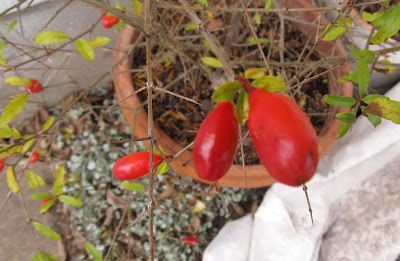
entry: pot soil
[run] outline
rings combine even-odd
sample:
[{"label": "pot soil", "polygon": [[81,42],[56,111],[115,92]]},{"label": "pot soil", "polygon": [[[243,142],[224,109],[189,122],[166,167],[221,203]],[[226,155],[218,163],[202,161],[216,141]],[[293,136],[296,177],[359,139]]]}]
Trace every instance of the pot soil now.
[{"label": "pot soil", "polygon": [[[214,85],[206,79],[213,77],[204,77],[199,73],[190,75],[181,63],[171,61],[174,57],[168,57],[168,52],[161,52],[156,46],[153,50],[155,59],[163,61],[154,64],[155,82],[160,88],[177,79],[186,72],[187,77],[194,77],[191,81],[178,80],[172,84],[169,90],[187,97],[192,98],[203,105],[202,107],[175,97],[159,92],[153,102],[155,123],[154,130],[154,135],[158,145],[162,147],[167,153],[176,154],[194,139],[196,131],[205,117],[213,108],[211,98]],[[327,74],[328,83],[322,78],[304,85],[296,91],[289,92],[297,102],[305,106],[319,135],[320,156],[326,153],[334,143],[338,136],[338,128],[341,122],[334,118],[335,112],[342,112],[347,110],[330,107],[325,107],[322,101],[323,90],[322,85],[330,94],[352,96],[352,83],[339,84],[336,80],[344,75],[350,67],[346,66]],[[308,41],[315,38],[315,27],[304,23],[316,23],[319,13],[311,12],[297,12],[291,16],[304,22],[301,23],[291,22],[284,25],[288,29],[284,43],[285,49],[282,55],[286,58],[297,59]],[[143,73],[139,70],[133,77],[129,71],[133,62],[135,70],[145,63],[143,49],[137,48],[135,53],[115,68],[115,90],[119,100],[131,95],[137,87],[145,84],[145,78],[141,78]],[[136,137],[147,137],[147,114],[141,101],[146,99],[146,92],[141,94],[135,95],[123,101],[120,105],[129,124],[134,127]],[[251,34],[246,31],[247,23],[243,18],[238,34],[244,41],[243,47],[239,44],[229,46],[230,52],[230,57],[245,57],[250,60],[255,59],[259,60],[257,47],[248,47],[247,40]],[[275,182],[261,164],[246,165],[247,181],[247,188],[267,186]],[[226,176],[219,180],[220,186],[233,187],[246,187],[240,155],[236,158],[239,164],[233,164]],[[193,167],[191,151],[186,150],[171,164],[177,172],[199,180]],[[128,26],[120,34],[117,45],[117,50],[127,50],[128,46],[137,41],[139,34],[134,28]],[[342,43],[336,41],[334,51],[330,42],[319,42],[316,51],[325,54],[332,52],[336,56],[343,57],[345,53]],[[258,26],[258,34],[260,38],[271,36],[279,38],[279,34],[272,34],[280,25],[274,20],[269,27]],[[256,155],[250,141],[245,141],[246,163],[250,162],[257,163]],[[271,48],[265,44],[264,53],[272,50],[269,55],[271,60],[279,60],[282,54],[276,46],[272,48],[276,41],[273,40]],[[203,52],[188,51],[184,54],[200,64],[200,55],[205,56]],[[293,7],[313,7],[305,1],[293,1]],[[115,64],[126,54],[122,51],[116,51],[114,60]],[[243,72],[245,68],[255,67],[238,64],[235,68],[235,73]],[[290,79],[296,72],[285,68],[286,78]],[[226,33],[218,31],[215,35],[220,37],[222,42],[226,38]],[[223,22],[218,28],[222,28],[226,18],[218,16],[218,21],[212,23]],[[190,32],[180,31],[181,36],[188,36]],[[316,61],[320,58],[315,56],[310,59]],[[296,33],[297,29],[301,31],[303,35]],[[163,53],[166,57],[160,57],[159,53]],[[264,16],[263,19],[271,19]],[[304,46],[298,46],[300,42]],[[314,74],[321,72],[316,70]]]}]

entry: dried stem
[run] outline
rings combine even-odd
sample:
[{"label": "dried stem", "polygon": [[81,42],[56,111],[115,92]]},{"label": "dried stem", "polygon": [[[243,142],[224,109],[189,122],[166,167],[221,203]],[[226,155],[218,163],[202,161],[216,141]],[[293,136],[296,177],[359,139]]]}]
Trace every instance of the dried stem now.
[{"label": "dried stem", "polygon": [[314,225],[313,217],[312,212],[311,204],[310,203],[308,194],[307,189],[307,187],[304,183],[303,185],[303,191],[304,191],[306,196],[307,202],[309,208],[310,218],[311,216],[312,225]]}]

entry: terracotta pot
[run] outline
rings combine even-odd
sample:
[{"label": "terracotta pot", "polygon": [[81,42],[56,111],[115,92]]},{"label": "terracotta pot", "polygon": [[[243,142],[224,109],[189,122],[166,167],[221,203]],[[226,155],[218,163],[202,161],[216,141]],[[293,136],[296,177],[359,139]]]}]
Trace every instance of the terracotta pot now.
[{"label": "terracotta pot", "polygon": [[[135,95],[121,102],[122,111],[128,123],[134,128],[134,132],[137,137],[147,137],[147,119],[147,112],[142,108],[137,109],[141,103],[138,96]],[[339,135],[338,128],[341,122],[334,118],[335,112],[341,112],[348,111],[347,109],[331,107],[329,110],[329,115],[325,124],[319,135],[320,155],[321,157],[332,147]],[[129,57],[114,69],[115,82],[115,91],[119,101],[131,95],[134,91],[132,77],[130,71],[133,57]],[[268,186],[276,182],[269,174],[262,165],[246,165],[247,179],[247,188],[252,188]],[[345,71],[349,70],[349,66],[345,66],[338,70],[329,73],[329,90],[332,95],[339,95],[352,96],[352,83],[340,84],[335,80],[345,75]],[[127,50],[131,44],[137,40],[139,34],[134,28],[127,26],[120,34],[117,43],[114,59],[114,65],[125,55],[125,52],[117,50]],[[182,153],[178,159],[170,162],[174,169],[180,174],[186,175],[206,183],[208,182],[200,179],[197,175],[191,162],[192,156],[191,151],[187,150]],[[235,187],[246,188],[242,166],[233,164],[227,174],[217,182],[224,187]],[[176,154],[184,148],[162,131],[159,126],[154,126],[154,135],[157,142],[168,154]],[[304,21],[312,22],[317,21],[318,13],[312,12],[296,12],[296,16]],[[306,26],[302,24],[298,24],[300,30],[310,37],[315,38],[315,27]],[[288,8],[292,7],[312,7],[312,5],[304,1],[291,0]],[[335,48],[335,55],[341,57],[345,56],[344,48],[341,42],[336,42]],[[331,42],[322,42],[318,46],[318,50],[327,54],[331,47]],[[148,147],[148,142],[143,143]],[[325,20],[321,23],[327,23]]]}]

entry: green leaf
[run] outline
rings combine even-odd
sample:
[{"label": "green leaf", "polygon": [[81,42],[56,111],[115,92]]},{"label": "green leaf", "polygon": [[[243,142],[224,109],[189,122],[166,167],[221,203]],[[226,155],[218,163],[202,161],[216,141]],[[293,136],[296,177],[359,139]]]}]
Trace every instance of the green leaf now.
[{"label": "green leaf", "polygon": [[138,0],[132,0],[133,9],[135,14],[138,15],[140,15],[141,14],[142,6],[141,2]]},{"label": "green leaf", "polygon": [[205,62],[205,64],[215,68],[221,68],[223,67],[221,63],[217,58],[211,57],[202,57],[201,59],[204,64]]},{"label": "green leaf", "polygon": [[6,41],[2,40],[0,42],[0,60],[2,63],[4,59],[5,47],[5,42]]},{"label": "green leaf", "polygon": [[21,138],[21,136],[18,130],[14,128],[11,129],[8,125],[7,125],[0,129],[0,137],[3,138],[7,138],[14,137],[12,138],[17,139]]},{"label": "green leaf", "polygon": [[75,41],[76,47],[79,53],[86,59],[90,61],[93,61],[95,58],[95,54],[93,49],[89,43],[84,39],[80,38]]},{"label": "green leaf", "polygon": [[125,181],[127,182],[121,182],[120,185],[122,188],[128,189],[126,190],[136,191],[140,191],[144,190],[144,186],[142,184],[134,182],[129,182]]},{"label": "green leaf", "polygon": [[8,124],[11,119],[12,119],[20,113],[26,104],[28,100],[28,95],[26,94],[20,94],[10,101],[10,102],[5,108],[2,113],[0,117],[0,128],[2,128]]},{"label": "green leaf", "polygon": [[209,6],[208,3],[208,1],[206,0],[199,0],[200,5],[207,7]]},{"label": "green leaf", "polygon": [[360,59],[356,60],[357,70],[356,72],[359,83],[359,94],[361,97],[364,96],[368,89],[369,85],[370,77],[370,73],[368,65],[368,62],[372,62],[375,58],[375,54],[373,51],[367,50],[357,50],[353,47],[349,45],[348,48],[352,53],[354,57],[354,58],[358,58]]},{"label": "green leaf", "polygon": [[[264,8],[266,9],[270,9],[272,5],[274,0],[266,0]],[[267,16],[269,13],[270,12],[266,12]]]},{"label": "green leaf", "polygon": [[164,174],[168,172],[169,168],[168,164],[165,161],[161,163],[157,168],[157,173],[160,175]]},{"label": "green leaf", "polygon": [[251,84],[252,86],[256,88],[260,88],[265,89],[272,92],[277,91],[283,91],[286,89],[286,85],[284,81],[283,80],[279,78],[274,76],[269,75],[253,81]]},{"label": "green leaf", "polygon": [[341,121],[352,124],[353,123],[356,121],[356,116],[354,114],[346,112],[342,113],[338,113],[336,114],[336,118],[340,120]]},{"label": "green leaf", "polygon": [[370,95],[365,96],[361,99],[367,104],[369,104],[371,100],[375,99],[376,98],[380,98],[389,99],[389,98],[383,95],[376,94],[372,94]]},{"label": "green leaf", "polygon": [[324,95],[323,99],[327,104],[338,107],[342,107],[346,108],[347,107],[351,107],[356,103],[356,99],[352,97],[339,96],[331,95]]},{"label": "green leaf", "polygon": [[32,85],[32,83],[29,79],[21,77],[13,76],[12,76],[5,78],[3,81],[3,85],[9,84],[15,86],[28,86]]},{"label": "green leaf", "polygon": [[358,74],[353,71],[349,70],[350,71],[346,71],[346,75],[342,77],[337,80],[340,83],[344,83],[348,81],[351,81],[357,84],[359,83],[358,76]]},{"label": "green leaf", "polygon": [[33,225],[37,230],[39,232],[45,236],[46,236],[54,240],[60,240],[61,238],[61,237],[58,233],[44,225],[38,222],[34,221],[32,223]]},{"label": "green leaf", "polygon": [[197,25],[195,23],[191,23],[187,25],[184,27],[185,32],[186,31],[196,30],[197,29]]},{"label": "green leaf", "polygon": [[399,31],[400,27],[400,3],[396,6],[398,7],[393,7],[387,11],[382,15],[371,23],[375,26],[381,26],[378,31],[372,38],[369,42],[374,45],[377,44],[381,43],[385,41],[396,34]]},{"label": "green leaf", "polygon": [[43,44],[43,45],[47,44],[51,44],[61,42],[67,39],[68,39],[68,37],[65,33],[57,31],[45,31],[36,35],[34,39],[34,42],[38,44]]},{"label": "green leaf", "polygon": [[0,157],[5,157],[13,154],[18,152],[21,148],[21,145],[8,145],[10,146],[6,146],[0,149]]},{"label": "green leaf", "polygon": [[211,46],[209,42],[205,40],[204,39],[203,43],[206,48],[210,51],[212,52],[213,51]]},{"label": "green leaf", "polygon": [[42,128],[43,131],[47,131],[52,125],[54,121],[54,117],[52,115],[44,124]]},{"label": "green leaf", "polygon": [[50,207],[54,205],[55,201],[55,199],[51,199],[48,201],[40,207],[39,211],[40,213],[44,213],[48,210],[49,210]]},{"label": "green leaf", "polygon": [[236,107],[236,113],[238,121],[242,126],[244,126],[248,118],[249,108],[248,93],[245,89],[241,89],[239,93],[239,96]]},{"label": "green leaf", "polygon": [[60,195],[62,192],[64,184],[65,169],[64,166],[60,165],[57,170],[56,176],[53,185],[53,191],[54,195]]},{"label": "green leaf", "polygon": [[83,201],[71,196],[65,195],[60,195],[59,198],[60,201],[68,205],[73,206],[83,206],[84,204],[84,202]]},{"label": "green leaf", "polygon": [[35,255],[34,258],[31,259],[31,261],[44,261],[42,255],[41,256],[41,252],[42,251],[38,250]]},{"label": "green leaf", "polygon": [[58,258],[51,254],[46,252],[43,252],[43,261],[60,261]]},{"label": "green leaf", "polygon": [[6,30],[6,34],[9,34],[13,29],[17,23],[17,21],[15,18],[10,24],[8,27],[7,32]]},{"label": "green leaf", "polygon": [[372,123],[375,128],[381,123],[381,118],[378,116],[374,115],[370,113],[366,113],[366,116],[368,120]]},{"label": "green leaf", "polygon": [[342,122],[342,123],[339,127],[339,138],[343,137],[348,131],[350,128],[352,124],[350,124],[346,122]]},{"label": "green leaf", "polygon": [[32,194],[31,197],[32,200],[41,200],[49,198],[51,198],[51,194],[49,193],[34,193],[36,194]]},{"label": "green leaf", "polygon": [[13,193],[19,193],[20,191],[20,189],[15,177],[15,175],[12,167],[10,166],[8,166],[7,171],[7,182],[10,189]]},{"label": "green leaf", "polygon": [[37,190],[39,186],[45,186],[47,185],[43,179],[39,176],[37,175],[32,171],[28,169],[27,171],[26,169],[26,177],[29,185],[32,189],[32,190],[36,191]]},{"label": "green leaf", "polygon": [[26,140],[26,141],[23,145],[20,151],[22,154],[27,152],[30,148],[34,142],[36,140],[32,137],[36,136],[32,134],[33,135],[29,135],[25,137],[24,136],[24,140]]},{"label": "green leaf", "polygon": [[97,48],[95,47],[102,46],[108,44],[111,40],[110,38],[102,36],[98,36],[100,37],[96,37],[95,40],[90,41],[89,44],[92,48]]},{"label": "green leaf", "polygon": [[255,13],[254,16],[255,21],[257,25],[260,25],[261,23],[261,18],[259,14],[257,13]]},{"label": "green leaf", "polygon": [[84,243],[84,246],[89,255],[96,261],[103,261],[103,259],[101,255],[97,250],[94,245],[87,241],[87,242]]},{"label": "green leaf", "polygon": [[256,80],[262,78],[266,76],[267,69],[265,68],[250,68],[245,71],[245,78],[248,79],[254,79]]},{"label": "green leaf", "polygon": [[[256,39],[252,36],[249,37],[248,46],[252,46],[257,45],[257,43]],[[269,40],[266,38],[258,38],[260,44],[267,43],[269,43]]]},{"label": "green leaf", "polygon": [[219,86],[215,88],[215,90],[212,96],[212,99],[216,102],[233,101],[234,98],[239,89],[243,87],[242,86],[238,81],[235,81],[231,82],[226,82]]},{"label": "green leaf", "polygon": [[376,12],[372,14],[366,11],[365,10],[362,14],[362,18],[367,21],[370,22],[371,22],[378,18],[384,14],[383,12]]},{"label": "green leaf", "polygon": [[[322,40],[325,41],[331,41],[336,39],[346,33],[346,27],[345,27],[343,19],[339,19],[339,20],[335,26],[326,34]],[[320,35],[319,37],[321,37],[332,25],[331,23],[326,26],[326,27]],[[346,18],[346,23],[347,27],[349,27],[353,24],[352,23],[350,18]]]},{"label": "green leaf", "polygon": [[364,117],[365,116],[369,113],[384,118],[393,122],[397,124],[400,124],[400,102],[386,99],[384,98],[376,98],[372,100],[371,100],[363,112]]}]

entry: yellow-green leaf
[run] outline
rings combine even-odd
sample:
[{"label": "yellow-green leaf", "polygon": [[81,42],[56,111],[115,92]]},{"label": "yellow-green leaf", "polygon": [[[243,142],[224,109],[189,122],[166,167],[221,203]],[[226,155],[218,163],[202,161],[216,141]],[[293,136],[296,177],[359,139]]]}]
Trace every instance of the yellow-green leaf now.
[{"label": "yellow-green leaf", "polygon": [[134,182],[129,182],[125,181],[127,182],[122,182],[121,181],[120,186],[128,190],[135,191],[141,191],[145,188],[144,187],[142,184]]},{"label": "yellow-green leaf", "polygon": [[37,230],[38,231],[45,236],[46,236],[54,240],[60,240],[61,238],[61,237],[58,233],[44,225],[38,222],[34,221],[32,223],[33,225]]},{"label": "yellow-green leaf", "polygon": [[212,52],[213,50],[209,42],[204,40],[203,43],[206,48],[210,51]]},{"label": "yellow-green leaf", "polygon": [[[324,37],[322,40],[327,41],[331,41],[336,39],[346,33],[346,27],[345,27],[343,19],[339,19],[339,20],[336,25],[332,28],[330,30]],[[330,24],[328,24],[320,35],[320,37],[332,26],[331,22]],[[349,27],[353,24],[352,23],[350,18],[346,18],[346,23],[347,27]]]},{"label": "yellow-green leaf", "polygon": [[400,3],[396,6],[398,7],[393,7],[387,11],[382,15],[373,21],[372,24],[375,26],[381,26],[378,31],[372,38],[369,42],[374,45],[377,44],[381,43],[385,41],[396,34],[397,34],[400,28]]},{"label": "yellow-green leaf", "polygon": [[330,95],[324,95],[323,98],[326,103],[333,106],[340,107],[344,107],[344,108],[348,107],[352,107],[357,101],[355,98],[351,97],[340,96]]},{"label": "yellow-green leaf", "polygon": [[26,104],[28,100],[28,95],[26,94],[20,94],[10,101],[10,102],[5,108],[3,112],[0,117],[0,128],[2,128],[8,124],[11,119],[12,119],[20,113]]},{"label": "yellow-green leaf", "polygon": [[269,91],[283,91],[286,89],[286,85],[284,81],[279,78],[274,76],[268,75],[269,76],[265,76],[252,82],[252,86],[256,88],[261,88],[265,89]]},{"label": "yellow-green leaf", "polygon": [[267,69],[265,68],[250,68],[245,71],[245,78],[248,79],[252,79],[256,80],[261,78],[265,76],[266,76]]},{"label": "yellow-green leaf", "polygon": [[13,193],[17,193],[20,192],[20,189],[15,177],[15,175],[12,167],[10,166],[8,166],[7,171],[7,182],[10,189]]},{"label": "yellow-green leaf", "polygon": [[239,96],[236,107],[236,112],[237,118],[239,122],[242,126],[244,126],[248,118],[249,106],[248,97],[248,93],[245,89],[241,89],[239,93]]},{"label": "yellow-green leaf", "polygon": [[77,39],[75,43],[76,45],[76,47],[80,54],[86,59],[90,61],[93,61],[95,58],[95,54],[93,49],[89,43],[84,39],[80,38],[81,39]]},{"label": "yellow-green leaf", "polygon": [[34,142],[35,141],[34,136],[36,136],[32,134],[30,135],[29,135],[25,137],[24,136],[24,140],[25,140],[27,141],[23,144],[20,152],[22,153],[26,153],[30,148]]},{"label": "yellow-green leaf", "polygon": [[[271,8],[272,5],[274,0],[266,0],[265,5],[265,7],[263,8],[267,9]],[[267,16],[269,13],[270,12],[266,12]]]},{"label": "yellow-green leaf", "polygon": [[36,194],[32,194],[31,197],[32,200],[41,200],[51,198],[51,194],[49,193],[34,193]]},{"label": "yellow-green leaf", "polygon": [[8,145],[10,146],[6,146],[0,149],[0,158],[8,156],[13,154],[17,152],[21,149],[21,145]]},{"label": "yellow-green leaf", "polygon": [[206,207],[205,203],[199,200],[196,200],[196,203],[194,207],[192,212],[197,213],[201,213]]},{"label": "yellow-green leaf", "polygon": [[141,14],[142,6],[141,2],[138,0],[132,0],[133,9],[135,14],[138,15],[140,15]]},{"label": "yellow-green leaf", "polygon": [[44,204],[40,207],[39,212],[42,213],[46,212],[53,204],[54,206],[55,200],[56,199],[51,199],[49,200]]},{"label": "yellow-green leaf", "polygon": [[371,22],[378,18],[384,14],[383,12],[376,12],[372,14],[366,11],[365,10],[362,14],[362,18],[367,21],[370,22]]},{"label": "yellow-green leaf", "polygon": [[191,23],[187,25],[184,27],[185,32],[186,31],[196,30],[197,29],[197,25],[195,23]]},{"label": "yellow-green leaf", "polygon": [[39,44],[43,44],[43,45],[47,44],[51,44],[61,42],[67,39],[68,39],[68,37],[65,33],[57,31],[53,31],[52,30],[48,31],[45,31],[40,33],[35,36],[34,41],[35,43]]},{"label": "yellow-green leaf", "polygon": [[9,34],[13,29],[17,23],[17,21],[15,18],[10,24],[7,29],[6,35],[7,34]]},{"label": "yellow-green leaf", "polygon": [[372,100],[371,100],[363,112],[363,116],[367,116],[367,112],[368,113],[384,118],[393,122],[397,124],[400,124],[400,102],[386,99],[384,98],[376,98]]},{"label": "yellow-green leaf", "polygon": [[242,88],[242,84],[241,84],[237,81],[233,81],[231,82],[226,82],[219,86],[215,88],[215,90],[212,96],[212,99],[217,102],[232,101],[236,95],[239,89]]},{"label": "yellow-green leaf", "polygon": [[383,95],[375,94],[371,94],[366,96],[365,95],[362,99],[364,103],[365,102],[367,104],[368,104],[374,99],[378,98],[389,99],[389,98]]},{"label": "yellow-green leaf", "polygon": [[157,173],[160,175],[164,174],[168,172],[169,168],[168,164],[165,161],[161,163],[157,168]]},{"label": "yellow-green leaf", "polygon": [[83,206],[84,204],[84,202],[83,201],[71,196],[65,195],[60,195],[59,198],[60,201],[68,205],[73,206]]},{"label": "yellow-green leaf", "polygon": [[3,82],[4,85],[9,84],[15,86],[31,86],[32,84],[32,83],[29,79],[21,77],[13,76],[11,76],[4,79]]},{"label": "yellow-green leaf", "polygon": [[215,68],[221,68],[223,67],[221,63],[217,58],[211,57],[203,57],[201,58],[203,63],[205,63],[205,64]]},{"label": "yellow-green leaf", "polygon": [[43,179],[39,176],[37,175],[32,171],[28,169],[27,171],[26,169],[26,177],[29,185],[32,189],[32,190],[36,191],[38,188],[38,186],[45,186],[47,185]]},{"label": "yellow-green leaf", "polygon": [[44,124],[42,128],[43,131],[47,131],[52,125],[54,121],[54,117],[52,115]]},{"label": "yellow-green leaf", "polygon": [[257,25],[260,25],[261,21],[261,17],[260,17],[259,13],[255,13],[254,18]]},{"label": "yellow-green leaf", "polygon": [[94,245],[87,241],[87,242],[84,243],[84,246],[89,255],[96,261],[103,261],[103,259],[101,255],[97,250]]},{"label": "yellow-green leaf", "polygon": [[[252,46],[257,45],[257,43],[256,39],[252,36],[249,37],[248,46]],[[266,38],[258,38],[259,43],[261,44],[265,43],[269,43],[269,40]]]},{"label": "yellow-green leaf", "polygon": [[110,38],[102,36],[98,36],[100,37],[96,37],[96,39],[89,42],[89,44],[92,48],[96,48],[96,47],[108,44],[111,40]]},{"label": "yellow-green leaf", "polygon": [[60,165],[57,170],[56,176],[53,185],[53,194],[56,195],[60,195],[62,192],[64,184],[65,169],[64,166]]},{"label": "yellow-green leaf", "polygon": [[7,125],[0,129],[0,137],[3,138],[7,138],[14,137],[12,138],[17,139],[21,138],[21,136],[18,130],[14,128],[11,128]]}]

